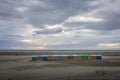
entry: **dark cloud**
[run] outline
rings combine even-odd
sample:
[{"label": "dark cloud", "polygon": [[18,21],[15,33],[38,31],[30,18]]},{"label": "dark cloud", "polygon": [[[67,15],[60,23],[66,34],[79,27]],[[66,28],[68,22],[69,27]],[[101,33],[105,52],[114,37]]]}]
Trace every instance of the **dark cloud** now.
[{"label": "dark cloud", "polygon": [[0,20],[7,20],[5,21],[10,20],[12,20],[21,18],[23,16],[16,10],[17,6],[16,1],[14,0],[0,0]]},{"label": "dark cloud", "polygon": [[24,49],[23,46],[26,47],[32,46],[31,45],[27,43],[23,43],[23,42],[12,39],[3,39],[1,40],[0,38],[0,49]]},{"label": "dark cloud", "polygon": [[[84,28],[87,28],[97,30],[109,30],[107,31],[111,30],[109,31],[114,30],[120,29],[120,19],[117,17],[120,17],[120,13],[119,15],[120,12],[118,11],[115,12],[117,13],[111,14],[111,11],[110,13],[102,14],[104,15],[103,19],[105,19],[105,21],[92,23],[84,24],[83,23]],[[85,25],[85,26],[84,27],[84,25]]]},{"label": "dark cloud", "polygon": [[30,44],[19,41],[23,38],[25,37],[19,35],[13,34],[7,34],[3,33],[5,34],[0,34],[0,49],[14,49],[21,48],[21,50],[23,46],[26,47],[24,46],[29,47],[30,45]]},{"label": "dark cloud", "polygon": [[29,8],[28,13],[29,13],[28,15],[29,17],[28,22],[38,27],[41,25],[48,24],[46,25],[51,25],[58,24],[63,22],[68,18],[71,16],[78,15],[76,14],[81,14],[85,12],[88,12],[96,8],[98,6],[94,5],[91,5],[91,2],[93,1],[85,0],[74,0],[76,1],[70,0],[53,0],[51,1],[47,0],[43,0],[41,4],[43,3],[45,6],[38,5],[34,5]]},{"label": "dark cloud", "polygon": [[22,38],[23,36],[11,34],[2,34],[1,36],[0,34],[0,38],[3,39],[9,40],[16,39],[17,40]]},{"label": "dark cloud", "polygon": [[[8,1],[10,0],[3,1],[5,0],[1,0],[0,3],[0,8],[1,8],[0,12],[0,16],[1,20],[10,20],[14,21],[12,20],[17,19],[19,20],[20,19],[24,21],[24,23],[28,23],[34,25],[36,27],[40,27],[41,29],[43,25],[44,28],[44,25],[51,25],[58,24],[63,22],[68,18],[75,15],[80,14],[82,14],[93,10],[97,8],[98,7],[100,6],[98,5],[93,5],[91,4],[95,1],[93,0],[74,0],[76,1],[70,0],[51,0],[53,1],[45,0],[30,0],[28,1],[24,0],[18,1],[20,0],[12,0]],[[24,12],[24,7],[27,10],[25,11]],[[23,10],[23,12],[19,12],[22,10]],[[20,11],[18,10],[19,8],[20,10]]]},{"label": "dark cloud", "polygon": [[65,23],[64,25],[71,28],[72,27],[79,27],[87,29],[91,29],[96,30],[105,31],[103,30],[108,31],[120,29],[120,17],[119,19],[120,15],[120,9],[118,8],[120,1],[118,0],[116,0],[114,3],[110,1],[107,1],[109,2],[105,4],[104,1],[99,3],[102,3],[103,6],[100,7],[96,13],[92,13],[94,14],[89,17],[94,17],[103,19],[103,21],[97,21],[93,22],[95,21],[91,22],[87,21],[87,22],[82,21],[74,22]]},{"label": "dark cloud", "polygon": [[63,30],[58,28],[56,29],[47,29],[37,30],[32,33],[39,34],[58,34],[62,32]]},{"label": "dark cloud", "polygon": [[120,29],[120,19],[119,19],[115,17],[113,18],[103,22],[73,22],[64,24],[64,26],[71,28],[79,28],[90,29],[103,31],[106,30],[104,31],[108,31]]}]

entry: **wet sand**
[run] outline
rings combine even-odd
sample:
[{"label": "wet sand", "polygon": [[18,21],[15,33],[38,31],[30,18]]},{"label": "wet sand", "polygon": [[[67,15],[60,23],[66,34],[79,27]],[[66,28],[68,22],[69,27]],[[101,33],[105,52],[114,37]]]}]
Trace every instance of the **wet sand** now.
[{"label": "wet sand", "polygon": [[10,56],[8,55],[1,55],[0,58],[0,80],[119,80],[120,78],[120,58],[118,55],[116,59],[114,55],[113,59],[112,57],[105,56],[104,55],[103,60],[97,61],[94,60],[90,61],[31,61],[31,59],[32,55],[27,56],[15,55]]}]

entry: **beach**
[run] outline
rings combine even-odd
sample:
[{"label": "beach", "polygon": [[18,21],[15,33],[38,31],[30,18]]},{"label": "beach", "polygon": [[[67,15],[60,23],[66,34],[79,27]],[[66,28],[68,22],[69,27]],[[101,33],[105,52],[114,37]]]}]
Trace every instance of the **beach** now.
[{"label": "beach", "polygon": [[103,60],[82,60],[76,61],[72,60],[68,61],[31,61],[31,57],[35,55],[0,55],[0,80],[119,80],[120,78],[120,56],[103,56]]}]

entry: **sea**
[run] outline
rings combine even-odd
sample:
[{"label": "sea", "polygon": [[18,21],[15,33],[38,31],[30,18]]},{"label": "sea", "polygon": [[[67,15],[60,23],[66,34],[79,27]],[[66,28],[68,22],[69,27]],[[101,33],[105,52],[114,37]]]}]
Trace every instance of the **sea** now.
[{"label": "sea", "polygon": [[120,55],[120,50],[0,50],[0,55],[14,55],[12,54],[21,55],[32,55],[30,54],[34,55],[35,53],[35,55],[42,54],[95,54],[108,55]]}]

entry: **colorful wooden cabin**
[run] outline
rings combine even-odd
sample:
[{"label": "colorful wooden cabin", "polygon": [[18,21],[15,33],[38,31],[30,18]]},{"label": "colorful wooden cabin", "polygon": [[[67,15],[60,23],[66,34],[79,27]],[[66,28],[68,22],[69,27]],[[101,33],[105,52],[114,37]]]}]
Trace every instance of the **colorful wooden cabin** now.
[{"label": "colorful wooden cabin", "polygon": [[45,61],[55,61],[68,60],[102,60],[102,55],[39,55],[41,56],[36,56],[32,57],[32,61],[38,61],[36,60]]}]

